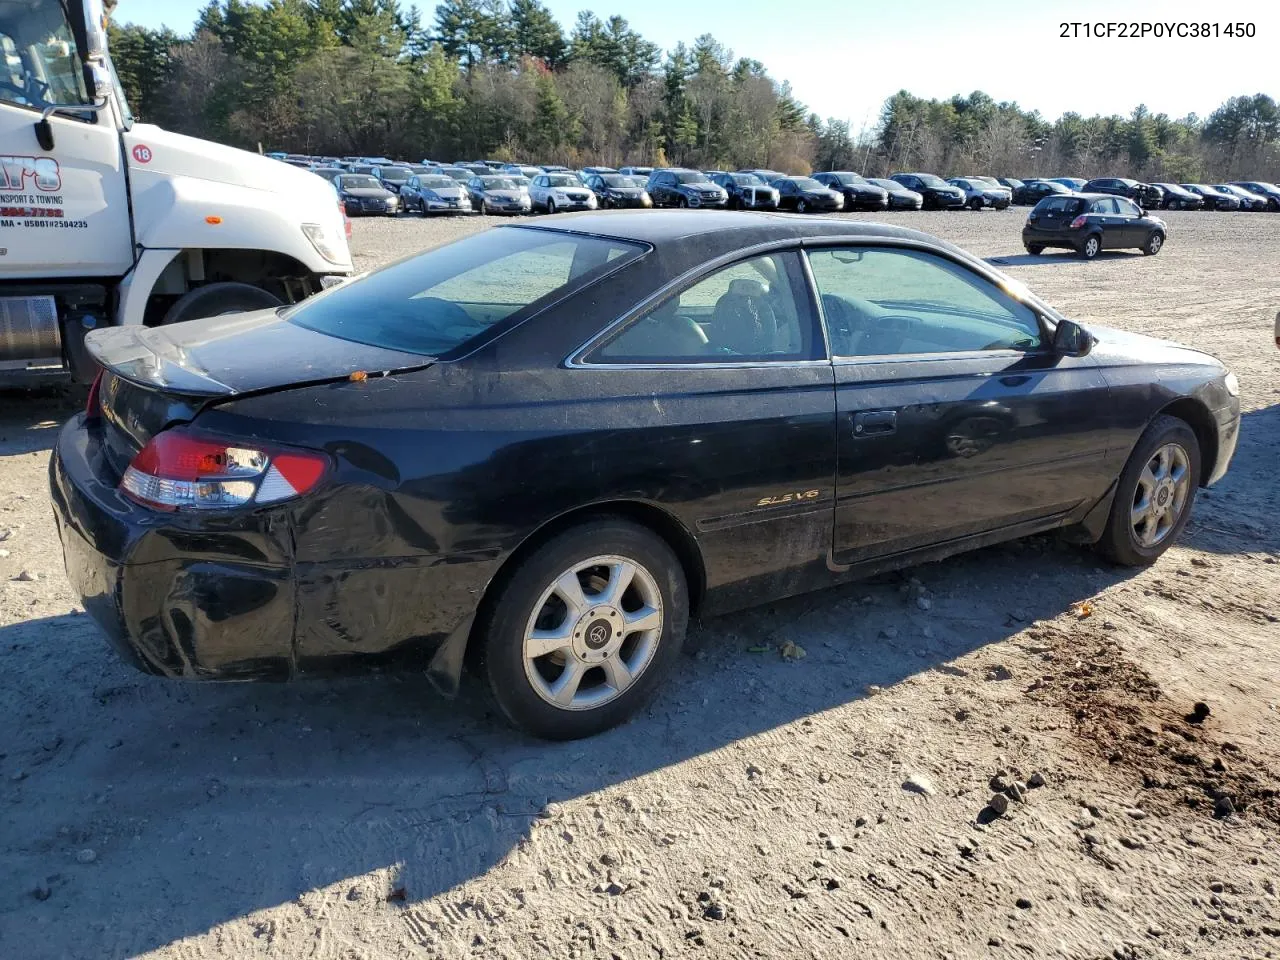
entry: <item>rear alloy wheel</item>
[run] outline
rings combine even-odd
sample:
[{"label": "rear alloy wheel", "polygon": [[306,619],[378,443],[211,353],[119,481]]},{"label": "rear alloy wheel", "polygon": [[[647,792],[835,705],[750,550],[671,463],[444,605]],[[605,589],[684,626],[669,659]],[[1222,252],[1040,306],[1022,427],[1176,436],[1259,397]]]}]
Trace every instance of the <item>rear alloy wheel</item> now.
[{"label": "rear alloy wheel", "polygon": [[1143,255],[1152,256],[1158,254],[1162,248],[1164,240],[1164,235],[1158,231],[1153,231],[1142,248]]},{"label": "rear alloy wheel", "polygon": [[498,705],[511,723],[537,736],[561,741],[596,734],[625,720],[649,698],[679,656],[688,620],[687,588],[681,563],[667,544],[650,530],[621,519],[601,519],[576,527],[550,540],[521,562],[478,627],[477,641],[483,644],[484,671]]},{"label": "rear alloy wheel", "polygon": [[1080,250],[1081,256],[1087,260],[1091,260],[1097,257],[1101,250],[1101,237],[1095,234],[1086,238]]},{"label": "rear alloy wheel", "polygon": [[165,314],[161,322],[165,325],[197,319],[265,309],[280,306],[283,301],[266,290],[249,284],[236,282],[216,282],[192,289],[176,301]]},{"label": "rear alloy wheel", "polygon": [[1120,477],[1107,526],[1098,544],[1099,549],[1112,560],[1127,567],[1151,564],[1175,541],[1187,522],[1194,501],[1201,468],[1200,448],[1195,433],[1186,422],[1175,417],[1163,415],[1157,417],[1142,435]]}]

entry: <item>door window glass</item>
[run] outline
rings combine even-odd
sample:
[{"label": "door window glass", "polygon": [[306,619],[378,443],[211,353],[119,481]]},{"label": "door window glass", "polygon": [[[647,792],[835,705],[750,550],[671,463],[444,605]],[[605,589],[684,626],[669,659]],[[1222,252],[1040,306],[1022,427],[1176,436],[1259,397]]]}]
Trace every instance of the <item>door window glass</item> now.
[{"label": "door window glass", "polygon": [[701,363],[811,359],[816,351],[815,327],[808,310],[799,308],[796,294],[803,286],[794,254],[775,254],[749,259],[724,268],[667,299],[624,328],[594,352],[589,361],[603,363],[697,362]]},{"label": "door window glass", "polygon": [[19,4],[0,7],[0,13],[11,12],[0,20],[0,101],[36,108],[57,104],[90,104],[80,58],[62,4]]},{"label": "door window glass", "polygon": [[809,259],[824,311],[833,354],[850,357],[1006,350],[1032,351],[1041,347],[1042,330],[1036,313],[982,277],[946,259],[918,251],[899,249],[836,248],[809,252]]},{"label": "door window glass", "polygon": [[1118,198],[1116,201],[1118,212],[1124,215],[1136,217],[1140,216],[1141,212],[1137,205],[1125,198]]}]

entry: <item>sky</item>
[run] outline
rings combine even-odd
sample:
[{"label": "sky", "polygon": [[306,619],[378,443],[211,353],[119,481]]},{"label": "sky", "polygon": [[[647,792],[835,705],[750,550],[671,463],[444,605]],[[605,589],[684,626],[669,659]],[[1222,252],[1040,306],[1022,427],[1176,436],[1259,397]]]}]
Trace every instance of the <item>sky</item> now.
[{"label": "sky", "polygon": [[[1280,99],[1280,75],[1274,52],[1280,39],[1280,3],[1275,0],[1221,0],[1215,4],[1185,0],[1077,0],[1056,3],[998,0],[909,0],[903,3],[861,0],[788,4],[767,0],[543,0],[568,33],[580,9],[591,9],[603,18],[618,12],[648,39],[666,49],[708,31],[735,54],[760,60],[775,79],[790,81],[795,97],[819,115],[848,121],[854,132],[874,126],[884,100],[901,88],[928,99],[983,90],[998,101],[1011,100],[1052,120],[1067,111],[1127,115],[1141,102],[1153,113],[1207,115],[1230,96],[1263,92]],[[1093,38],[1060,36],[1063,23],[1181,23],[1254,24],[1253,38]],[[188,32],[204,0],[119,0],[115,20]],[[434,16],[434,1],[419,3],[427,23]]]}]

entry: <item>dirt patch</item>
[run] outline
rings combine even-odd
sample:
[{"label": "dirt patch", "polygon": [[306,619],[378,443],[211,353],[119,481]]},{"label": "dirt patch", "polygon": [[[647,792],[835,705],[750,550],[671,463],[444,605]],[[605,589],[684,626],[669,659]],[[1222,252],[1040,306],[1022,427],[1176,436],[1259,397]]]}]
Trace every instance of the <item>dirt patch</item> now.
[{"label": "dirt patch", "polygon": [[1043,655],[1049,669],[1026,690],[1032,700],[1056,705],[1070,716],[1074,731],[1097,757],[1117,772],[1124,771],[1142,791],[1141,805],[1170,815],[1182,810],[1221,818],[1246,817],[1280,826],[1280,776],[1218,732],[1211,708],[1203,701],[1179,704],[1170,701],[1148,672],[1131,660],[1120,643],[1109,637],[1106,624],[1080,627],[1070,632],[1054,628],[1029,631],[1030,638],[1045,641],[1053,648]]}]

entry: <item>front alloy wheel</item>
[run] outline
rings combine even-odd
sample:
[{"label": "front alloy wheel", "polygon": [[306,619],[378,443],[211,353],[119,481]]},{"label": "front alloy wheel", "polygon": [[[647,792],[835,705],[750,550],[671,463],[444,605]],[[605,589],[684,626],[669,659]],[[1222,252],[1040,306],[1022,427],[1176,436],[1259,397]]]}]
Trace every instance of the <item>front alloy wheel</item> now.
[{"label": "front alloy wheel", "polygon": [[689,614],[683,567],[665,541],[646,528],[618,518],[602,518],[571,529],[555,537],[521,561],[478,620],[476,642],[483,644],[484,668],[495,700],[510,722],[542,738],[573,739],[597,733],[624,721],[652,694],[679,655]]},{"label": "front alloy wheel", "polygon": [[1186,422],[1176,417],[1161,414],[1150,424],[1139,440],[1119,478],[1107,525],[1097,547],[1115,562],[1129,566],[1145,565],[1154,562],[1176,539],[1189,519],[1201,470],[1200,447],[1196,434]]},{"label": "front alloy wheel", "polygon": [[1158,231],[1154,231],[1149,237],[1142,250],[1144,254],[1150,256],[1158,254],[1162,248],[1164,240],[1163,234]]}]

